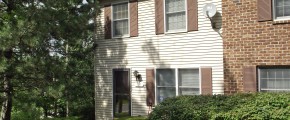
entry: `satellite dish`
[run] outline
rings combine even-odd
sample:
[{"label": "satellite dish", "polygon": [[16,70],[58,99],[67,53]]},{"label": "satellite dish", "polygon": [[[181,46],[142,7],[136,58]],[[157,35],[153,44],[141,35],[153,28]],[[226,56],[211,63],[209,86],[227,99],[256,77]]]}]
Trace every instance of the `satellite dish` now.
[{"label": "satellite dish", "polygon": [[211,3],[207,3],[203,8],[203,13],[206,17],[207,18],[211,18],[216,14],[217,10],[215,5]]}]

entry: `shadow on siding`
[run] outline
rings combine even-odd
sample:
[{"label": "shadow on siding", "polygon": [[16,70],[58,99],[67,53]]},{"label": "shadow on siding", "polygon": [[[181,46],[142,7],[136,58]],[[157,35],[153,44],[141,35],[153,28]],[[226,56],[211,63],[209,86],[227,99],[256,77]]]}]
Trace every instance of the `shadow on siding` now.
[{"label": "shadow on siding", "polygon": [[143,42],[142,49],[143,51],[147,53],[149,57],[149,61],[153,63],[153,65],[155,65],[157,67],[161,67],[165,68],[170,66],[167,64],[162,60],[161,59],[159,54],[159,50],[154,46],[152,39],[147,40],[144,44]]},{"label": "shadow on siding", "polygon": [[239,81],[235,81],[238,79],[236,78],[235,77],[235,73],[230,71],[230,67],[229,69],[230,64],[228,64],[229,62],[227,59],[223,58],[224,64],[224,73],[227,73],[224,76],[224,90],[225,94],[233,94],[237,92],[238,88],[238,84],[237,82]]},{"label": "shadow on siding", "polygon": [[[112,69],[115,68],[123,68],[127,65],[127,61],[123,58],[125,58],[127,45],[124,43],[122,39],[104,39],[105,35],[104,31],[104,27],[101,23],[100,17],[99,19],[98,17],[97,30],[97,40],[96,42],[98,45],[95,52],[95,69],[95,111],[96,115],[95,118],[98,119],[113,119],[113,96],[112,92],[113,88],[113,76]],[[111,21],[109,21],[104,24],[108,24],[107,25],[111,23]]]},{"label": "shadow on siding", "polygon": [[[112,69],[117,68],[126,68],[128,64],[128,62],[126,58],[127,52],[126,53],[127,48],[127,45],[122,38],[114,39],[104,39],[104,26],[100,26],[102,25],[100,21],[101,20],[97,20],[99,21],[97,29],[98,37],[96,42],[98,46],[95,52],[95,77],[95,110],[96,115],[95,118],[98,119],[113,119],[113,73]],[[145,106],[139,103],[138,100],[136,100],[131,97],[132,105],[132,107],[138,107],[138,108],[139,110],[147,113],[147,109],[144,107],[139,107],[140,106]],[[130,77],[131,82],[136,79],[131,76]],[[136,115],[139,115],[135,111],[131,111]],[[135,87],[131,85],[131,90]],[[133,71],[131,70],[131,75]],[[109,23],[111,22],[107,22],[107,24]]]},{"label": "shadow on siding", "polygon": [[215,22],[214,27],[215,27],[214,30],[215,31],[222,37],[221,28],[222,30],[222,14],[219,12],[215,13],[217,14],[211,19]]}]

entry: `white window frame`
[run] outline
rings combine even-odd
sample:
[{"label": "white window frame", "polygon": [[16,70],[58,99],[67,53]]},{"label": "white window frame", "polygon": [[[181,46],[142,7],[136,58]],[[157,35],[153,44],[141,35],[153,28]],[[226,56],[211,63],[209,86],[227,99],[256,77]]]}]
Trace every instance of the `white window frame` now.
[{"label": "white window frame", "polygon": [[176,81],[175,87],[176,91],[175,96],[179,96],[179,84],[178,73],[179,71],[177,70],[182,69],[191,69],[198,70],[199,74],[199,96],[201,93],[201,68],[199,67],[173,67],[175,68],[170,67],[168,68],[155,68],[154,70],[155,76],[154,76],[155,92],[155,105],[159,104],[158,102],[157,87],[158,87],[157,84],[157,70],[160,69],[174,69],[175,71],[175,83]]},{"label": "white window frame", "polygon": [[273,10],[272,13],[274,22],[275,21],[286,20],[290,20],[290,16],[276,17],[276,8],[275,1],[277,0],[272,0],[272,6]]},{"label": "white window frame", "polygon": [[[183,32],[187,32],[188,22],[187,17],[188,19],[187,10],[188,12],[187,8],[188,10],[187,4],[187,0],[184,0],[185,4],[185,22],[186,20],[185,25],[185,29],[179,29],[171,30],[167,30],[167,20],[166,5],[166,0],[163,0],[164,6],[163,5],[164,11],[164,29],[165,33],[174,33]],[[178,11],[178,12],[182,12],[183,11]],[[173,12],[176,13],[177,13],[177,12]]]},{"label": "white window frame", "polygon": [[[112,38],[121,38],[130,37],[130,7],[129,0],[125,1],[112,3],[111,8],[112,12],[111,13],[111,19],[112,17],[111,24],[111,30]],[[128,34],[122,35],[120,35],[116,36],[115,33],[114,25],[114,21],[118,21],[119,20],[114,20],[114,6],[117,5],[121,4],[125,4],[125,2],[128,6],[128,11],[127,9],[128,15],[128,19],[127,17],[128,23]],[[124,20],[126,19],[122,19],[120,20]]]},{"label": "white window frame", "polygon": [[290,68],[288,67],[268,67],[270,68],[264,67],[259,67],[258,70],[258,88],[259,92],[260,92],[264,91],[262,90],[269,91],[277,92],[277,90],[280,91],[285,91],[290,92],[290,89],[262,89],[261,86],[261,76],[260,78],[261,74],[260,76],[261,72],[261,69],[274,69],[285,68],[290,70]]}]

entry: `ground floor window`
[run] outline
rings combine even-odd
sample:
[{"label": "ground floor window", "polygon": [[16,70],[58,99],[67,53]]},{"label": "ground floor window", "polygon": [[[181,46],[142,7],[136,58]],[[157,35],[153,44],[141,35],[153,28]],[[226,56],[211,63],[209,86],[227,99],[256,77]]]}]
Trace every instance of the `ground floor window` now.
[{"label": "ground floor window", "polygon": [[156,95],[157,101],[158,103],[169,97],[173,97],[179,95],[196,95],[200,94],[200,77],[199,73],[200,73],[198,68],[192,69],[194,68],[159,68],[161,69],[156,69]]},{"label": "ground floor window", "polygon": [[262,92],[277,92],[290,91],[290,66],[289,68],[283,67],[279,68],[280,67],[276,68],[260,68],[258,69],[259,85],[259,90]]}]

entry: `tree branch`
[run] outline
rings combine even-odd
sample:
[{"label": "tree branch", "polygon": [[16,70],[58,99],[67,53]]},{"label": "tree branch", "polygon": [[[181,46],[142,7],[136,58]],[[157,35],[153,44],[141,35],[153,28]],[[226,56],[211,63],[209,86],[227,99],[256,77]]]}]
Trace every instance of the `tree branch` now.
[{"label": "tree branch", "polygon": [[30,90],[39,89],[38,87],[32,86],[14,86],[14,90],[17,91],[26,91]]},{"label": "tree branch", "polygon": [[[92,4],[93,4],[93,2],[89,0],[86,0],[87,3]],[[95,2],[96,0],[93,1]]]},{"label": "tree branch", "polygon": [[[8,90],[6,89],[1,88],[0,91],[0,92],[4,93],[2,92],[8,92]],[[3,86],[2,84],[1,86]]]},{"label": "tree branch", "polygon": [[14,2],[16,1],[12,0],[8,1],[9,0],[2,0],[7,7],[8,7],[6,11],[10,14],[14,8]]},{"label": "tree branch", "polygon": [[8,6],[8,1],[6,0],[2,0],[5,5]]}]

